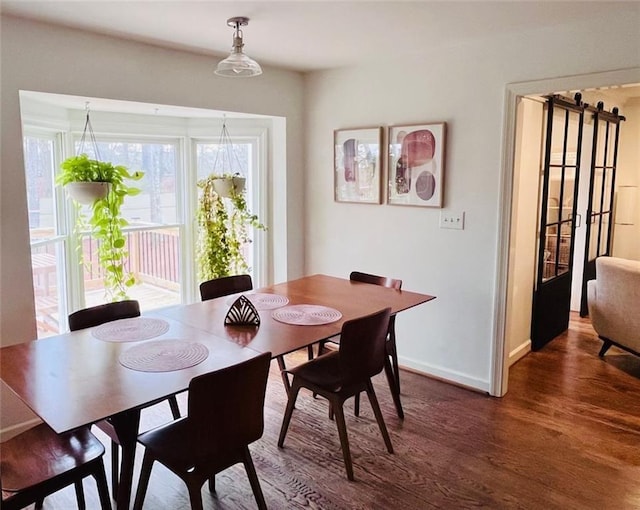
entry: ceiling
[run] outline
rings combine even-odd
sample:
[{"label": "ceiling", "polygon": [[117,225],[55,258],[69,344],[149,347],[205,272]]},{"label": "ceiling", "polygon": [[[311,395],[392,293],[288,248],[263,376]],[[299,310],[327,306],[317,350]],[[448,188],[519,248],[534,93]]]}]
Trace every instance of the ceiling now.
[{"label": "ceiling", "polygon": [[[354,65],[394,58],[400,51],[407,55],[428,55],[435,48],[489,36],[543,28],[558,24],[602,17],[612,9],[638,11],[638,2],[551,1],[527,2],[449,1],[445,2],[392,0],[381,1],[303,0],[285,2],[257,1],[222,2],[209,0],[72,0],[0,0],[0,7],[3,13],[172,48],[225,57],[231,46],[233,30],[225,24],[228,18],[241,15],[251,17],[250,23],[244,30],[246,53],[261,63],[303,72]],[[164,106],[115,102],[93,98],[38,94],[28,99],[82,110],[89,100],[92,111],[128,111],[134,113],[197,117],[221,116],[221,112],[188,110]],[[633,97],[640,97],[640,87],[620,87],[605,98],[607,106],[620,105]],[[604,90],[590,91],[600,96]]]},{"label": "ceiling", "polygon": [[226,19],[235,16],[248,16],[251,21],[244,31],[245,52],[263,65],[272,65],[303,72],[391,59],[401,51],[404,55],[428,55],[435,48],[490,36],[544,28],[559,24],[603,17],[610,10],[637,12],[637,2],[589,1],[540,2],[512,1],[508,2],[468,1],[411,1],[397,0],[375,1],[324,1],[302,0],[285,2],[261,1],[237,1],[233,2],[176,0],[109,1],[99,0],[52,1],[0,0],[2,12],[14,15],[163,46],[219,56],[227,54],[231,47],[233,30],[226,25]]}]

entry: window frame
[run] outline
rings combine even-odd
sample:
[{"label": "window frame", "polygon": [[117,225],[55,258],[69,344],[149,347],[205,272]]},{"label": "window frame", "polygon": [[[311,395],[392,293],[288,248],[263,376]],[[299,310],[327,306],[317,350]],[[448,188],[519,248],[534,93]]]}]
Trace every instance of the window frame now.
[{"label": "window frame", "polygon": [[[173,144],[176,152],[176,224],[157,224],[147,230],[158,228],[178,228],[180,239],[179,243],[180,303],[199,301],[197,274],[195,263],[197,188],[197,160],[195,150],[197,143],[220,143],[219,135],[223,122],[223,118],[178,118],[163,116],[156,119],[146,115],[105,112],[91,112],[92,122],[101,128],[95,132],[97,142],[148,143]],[[61,242],[66,264],[61,264],[62,284],[59,288],[59,298],[65,313],[60,312],[59,325],[61,333],[67,329],[67,311],[85,307],[85,293],[82,269],[74,271],[73,267],[80,267],[80,258],[76,250],[77,240],[73,233],[76,218],[74,209],[66,198],[66,191],[55,184],[61,162],[70,155],[75,154],[75,144],[81,137],[86,113],[80,110],[60,108],[56,116],[47,111],[39,113],[30,106],[22,116],[23,136],[46,136],[54,141],[54,193],[56,229],[56,242]],[[233,119],[232,143],[250,143],[252,147],[252,164],[250,208],[267,225],[270,207],[268,203],[270,175],[268,145],[270,121],[258,118],[246,119]],[[254,287],[266,284],[269,278],[269,236],[263,231],[254,231],[253,260]],[[138,227],[128,227],[123,230],[134,230]],[[60,113],[63,109],[67,117]]]}]

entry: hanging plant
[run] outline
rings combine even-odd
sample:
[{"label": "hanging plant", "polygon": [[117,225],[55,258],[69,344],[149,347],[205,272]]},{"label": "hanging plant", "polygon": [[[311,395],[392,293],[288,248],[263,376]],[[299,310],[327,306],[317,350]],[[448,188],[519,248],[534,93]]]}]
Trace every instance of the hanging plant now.
[{"label": "hanging plant", "polygon": [[250,269],[243,253],[243,247],[252,241],[248,229],[255,229],[266,230],[265,226],[259,221],[258,216],[249,211],[246,201],[246,193],[243,187],[232,186],[228,197],[224,197],[215,190],[217,181],[231,179],[237,177],[230,174],[212,174],[206,178],[201,180],[197,184],[201,191],[197,213],[198,233],[197,258],[199,280],[203,281],[230,275],[247,273]]},{"label": "hanging plant", "polygon": [[[135,276],[126,270],[125,263],[129,254],[126,245],[126,238],[121,228],[128,226],[127,220],[121,217],[121,208],[126,197],[140,194],[140,189],[128,185],[127,181],[138,181],[144,176],[143,172],[131,172],[124,166],[89,158],[85,153],[65,159],[61,165],[61,172],[56,179],[57,184],[63,186],[72,186],[76,183],[86,184],[99,182],[106,191],[96,197],[85,195],[74,198],[76,205],[77,219],[74,232],[78,239],[78,249],[80,250],[81,262],[86,263],[82,257],[82,239],[88,232],[98,243],[98,264],[103,269],[105,291],[109,300],[116,301],[127,299],[127,289],[136,283]],[[87,112],[87,118],[81,144],[83,148],[85,135],[89,132],[94,145],[94,152],[98,154],[95,140]],[[91,214],[87,216],[81,207],[81,203],[90,204]]]}]

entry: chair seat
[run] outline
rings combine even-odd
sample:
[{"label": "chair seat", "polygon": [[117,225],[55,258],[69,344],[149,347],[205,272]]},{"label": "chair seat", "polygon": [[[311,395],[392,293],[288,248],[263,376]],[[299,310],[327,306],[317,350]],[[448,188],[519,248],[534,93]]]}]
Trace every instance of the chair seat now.
[{"label": "chair seat", "polygon": [[340,368],[340,359],[338,351],[331,351],[302,364],[288,370],[288,372],[326,390],[335,392],[340,390],[343,384],[343,377]]},{"label": "chair seat", "polygon": [[[41,424],[1,444],[2,458],[1,462],[2,470],[2,490],[8,492],[20,492],[87,464],[101,457],[104,453],[104,446],[86,427],[70,432],[59,434],[45,424]],[[37,455],[32,454],[37,451]]]},{"label": "chair seat", "polygon": [[137,438],[139,442],[154,453],[157,457],[162,458],[162,463],[174,472],[185,472],[196,466],[210,472],[216,472],[221,467],[225,467],[232,463],[242,461],[236,450],[229,453],[219,449],[213,450],[206,448],[206,444],[193,438],[193,434],[189,429],[189,421],[185,417],[176,421],[166,424],[142,434]]}]

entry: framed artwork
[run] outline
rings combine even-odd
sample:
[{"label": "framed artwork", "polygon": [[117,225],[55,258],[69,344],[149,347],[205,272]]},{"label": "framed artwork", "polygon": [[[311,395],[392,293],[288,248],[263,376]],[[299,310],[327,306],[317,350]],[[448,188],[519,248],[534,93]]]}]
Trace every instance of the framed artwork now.
[{"label": "framed artwork", "polygon": [[373,128],[334,130],[334,199],[338,202],[347,202],[381,204],[381,166],[382,128],[377,127]]},{"label": "framed artwork", "polygon": [[430,124],[399,126],[390,126],[388,133],[388,203],[395,205],[405,205],[431,207],[442,207],[443,197],[445,146],[446,123],[434,123]]}]

